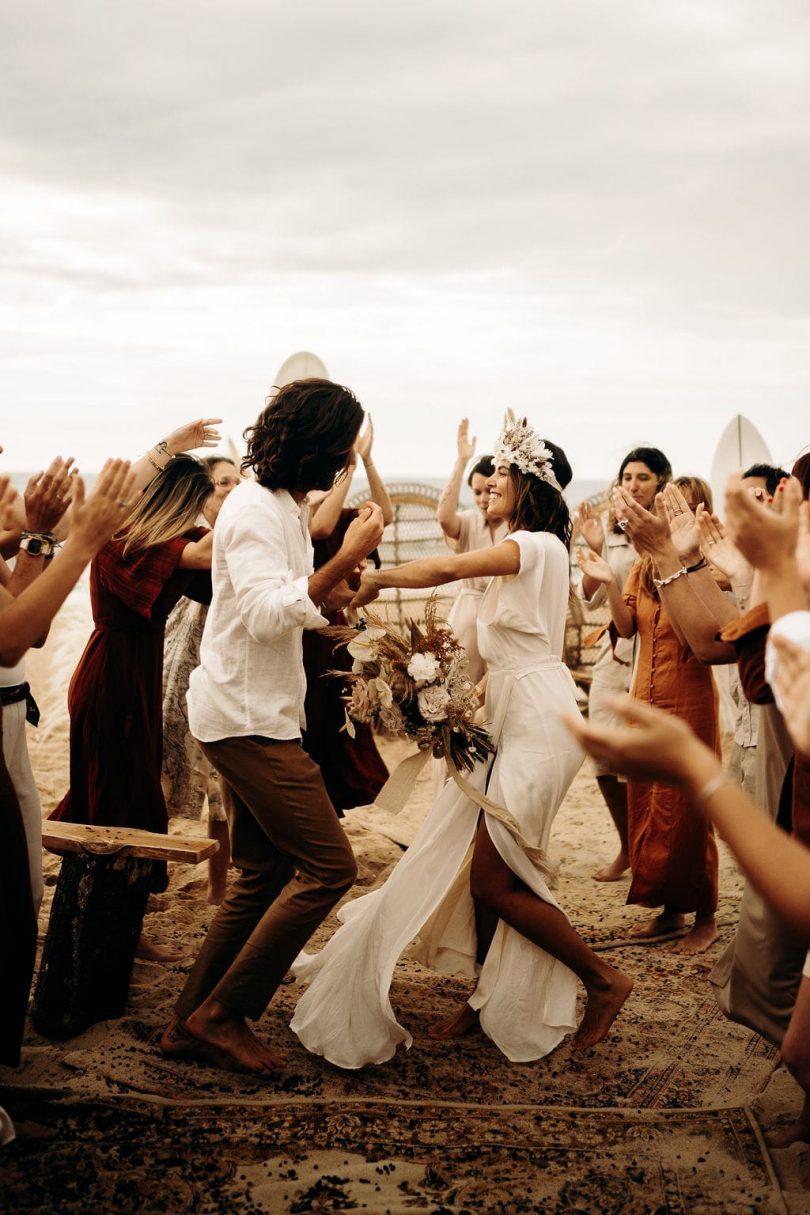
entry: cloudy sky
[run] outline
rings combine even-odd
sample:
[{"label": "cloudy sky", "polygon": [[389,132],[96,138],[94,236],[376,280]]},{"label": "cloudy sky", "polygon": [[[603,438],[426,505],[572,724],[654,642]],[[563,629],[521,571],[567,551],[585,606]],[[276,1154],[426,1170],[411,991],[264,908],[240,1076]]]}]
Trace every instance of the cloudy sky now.
[{"label": "cloudy sky", "polygon": [[723,424],[740,411],[761,428],[777,460],[789,460],[810,441],[810,271],[807,239],[810,10],[804,0],[483,0],[343,0],[121,0],[33,0],[4,7],[0,27],[0,276],[0,384],[5,467],[27,468],[61,449],[90,470],[107,454],[137,453],[186,417],[221,414],[233,436],[253,420],[282,361],[296,349],[313,349],[372,412],[378,432],[377,462],[388,475],[442,475],[453,459],[457,419],[468,413],[481,450],[490,445],[505,405],[528,413],[545,435],[566,446],[578,477],[609,477],[626,448],[644,439],[665,448],[677,470],[707,472]]}]

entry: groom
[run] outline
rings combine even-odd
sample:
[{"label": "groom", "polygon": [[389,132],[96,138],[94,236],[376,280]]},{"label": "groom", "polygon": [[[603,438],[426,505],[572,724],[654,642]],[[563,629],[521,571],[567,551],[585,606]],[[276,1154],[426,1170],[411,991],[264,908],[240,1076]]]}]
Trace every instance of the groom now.
[{"label": "groom", "polygon": [[264,1072],[281,1068],[285,1060],[258,1039],[246,1022],[260,1018],[296,955],[357,876],[354,855],[326,792],[319,769],[301,747],[306,686],[302,658],[302,630],[328,624],[318,609],[347,605],[352,596],[345,580],[383,537],[382,512],[369,502],[348,528],[338,554],[314,573],[304,497],[312,489],[328,490],[350,459],[364,412],[350,390],[322,379],[307,379],[282,386],[245,435],[249,446],[243,467],[252,469],[255,478],[241,483],[224,502],[215,528],[212,569],[213,597],[202,640],[200,666],[192,673],[188,698],[190,729],[224,783],[236,877],[217,913],[176,1006],[176,1015],[160,1039],[161,1050],[167,1055],[200,1057],[229,1071]]}]

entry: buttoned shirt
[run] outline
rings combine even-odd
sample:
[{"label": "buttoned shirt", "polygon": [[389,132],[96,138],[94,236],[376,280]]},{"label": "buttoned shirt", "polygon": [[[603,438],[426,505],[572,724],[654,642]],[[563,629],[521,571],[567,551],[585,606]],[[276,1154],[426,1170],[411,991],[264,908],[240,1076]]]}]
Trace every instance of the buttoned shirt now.
[{"label": "buttoned shirt", "polygon": [[302,657],[302,636],[304,628],[322,628],[328,623],[308,597],[308,579],[313,571],[313,553],[307,526],[308,511],[283,490],[268,490],[254,480],[241,483],[224,501],[215,526],[212,563],[213,596],[201,641],[200,664],[191,675],[188,697],[190,730],[194,737],[205,743],[231,737],[258,735],[281,740],[298,739],[305,725],[304,700],[306,685]]}]

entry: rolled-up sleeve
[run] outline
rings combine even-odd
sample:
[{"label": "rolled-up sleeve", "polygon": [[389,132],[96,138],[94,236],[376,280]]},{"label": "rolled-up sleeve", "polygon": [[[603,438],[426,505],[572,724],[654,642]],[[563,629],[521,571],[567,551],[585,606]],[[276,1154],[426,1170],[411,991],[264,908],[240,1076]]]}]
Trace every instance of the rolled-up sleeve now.
[{"label": "rolled-up sleeve", "polygon": [[328,623],[308,596],[308,576],[293,577],[282,536],[268,530],[266,513],[256,508],[249,508],[240,515],[238,528],[230,524],[222,537],[223,549],[240,619],[248,633],[258,642],[270,642],[297,628],[323,628]]}]

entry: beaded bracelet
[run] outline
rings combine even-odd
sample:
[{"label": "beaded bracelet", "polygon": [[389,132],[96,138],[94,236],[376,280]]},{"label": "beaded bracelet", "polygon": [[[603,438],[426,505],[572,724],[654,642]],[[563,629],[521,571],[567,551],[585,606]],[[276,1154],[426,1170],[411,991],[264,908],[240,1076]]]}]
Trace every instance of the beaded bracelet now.
[{"label": "beaded bracelet", "polygon": [[663,579],[660,579],[653,577],[653,583],[656,588],[660,589],[670,584],[680,577],[689,573],[687,566],[682,566],[682,567],[669,576]]}]

